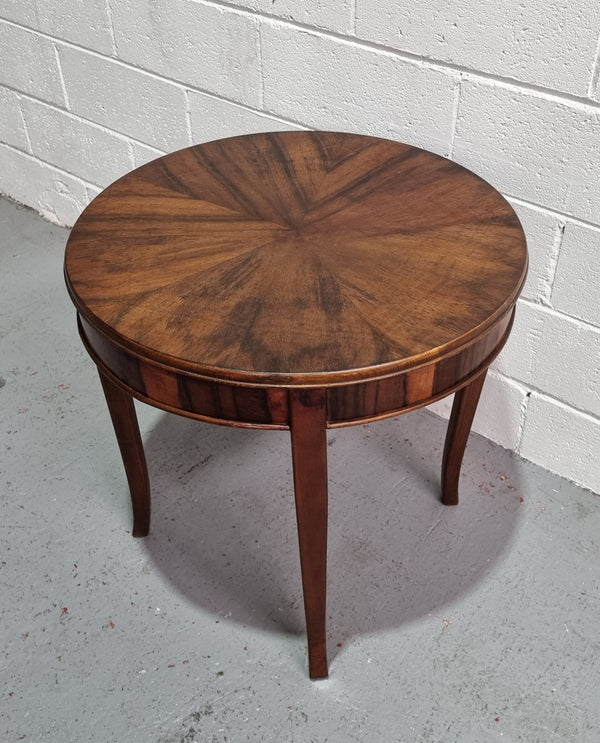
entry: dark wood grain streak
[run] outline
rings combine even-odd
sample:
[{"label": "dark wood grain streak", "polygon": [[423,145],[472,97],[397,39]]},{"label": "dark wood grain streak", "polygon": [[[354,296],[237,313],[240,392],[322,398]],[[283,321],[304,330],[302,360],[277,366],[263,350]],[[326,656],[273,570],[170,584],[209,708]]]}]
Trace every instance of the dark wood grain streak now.
[{"label": "dark wood grain streak", "polygon": [[528,265],[525,241],[517,216],[503,197],[482,179],[446,159],[400,143],[356,135],[321,132],[284,132],[232,138],[189,148],[161,158],[119,179],[92,202],[72,230],[65,256],[65,282],[77,310],[81,338],[99,370],[130,486],[136,536],[148,533],[151,492],[132,398],[187,417],[233,426],[290,429],[311,678],[327,676],[326,623],[327,470],[326,429],[397,415],[456,392],[442,464],[442,500],[446,505],[457,504],[460,466],[487,368],[506,342]]},{"label": "dark wood grain streak", "polygon": [[284,429],[289,427],[286,390],[278,387],[263,387],[225,383],[187,374],[144,360],[112,342],[80,318],[80,335],[88,351],[99,367],[112,373],[130,394],[145,402],[168,411],[215,423],[245,427]]},{"label": "dark wood grain streak", "polygon": [[332,428],[391,416],[426,405],[447,395],[464,385],[483,367],[487,368],[505,344],[512,325],[512,314],[481,337],[461,351],[404,373],[366,382],[360,382],[350,385],[339,385],[328,388],[328,425]]},{"label": "dark wood grain streak", "polygon": [[[146,361],[113,343],[82,320],[82,337],[90,353],[105,367],[112,370],[129,389],[141,399],[164,409],[185,413],[189,416],[237,426],[283,428],[290,427],[285,389],[275,386],[237,385],[187,374]],[[428,404],[462,386],[474,372],[491,363],[506,341],[512,322],[512,313],[484,335],[461,351],[404,373],[367,382],[331,386],[327,390],[328,426],[332,427],[379,419]]]}]

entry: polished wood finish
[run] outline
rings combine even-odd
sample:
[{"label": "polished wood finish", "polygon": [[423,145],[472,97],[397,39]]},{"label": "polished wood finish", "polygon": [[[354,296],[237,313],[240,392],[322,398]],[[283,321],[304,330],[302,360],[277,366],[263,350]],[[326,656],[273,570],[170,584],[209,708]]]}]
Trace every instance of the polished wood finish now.
[{"label": "polished wood finish", "polygon": [[458,484],[460,471],[467,441],[477,406],[487,373],[487,369],[478,375],[467,385],[456,392],[449,421],[446,437],[442,463],[442,502],[446,505],[458,505]]},{"label": "polished wood finish", "polygon": [[442,476],[443,502],[457,503],[460,464],[486,370],[507,339],[528,264],[523,231],[510,205],[485,181],[445,158],[399,143],[356,135],[321,132],[286,132],[233,138],[188,148],[161,158],[121,178],[92,201],[72,231],[65,256],[65,281],[77,309],[82,340],[100,370],[132,493],[136,534],[147,532],[150,496],[141,474],[146,469],[130,397],[179,414],[220,424],[291,430],[293,460],[311,675],[326,676],[325,617],[326,513],[327,498],[325,428],[378,419],[417,408],[453,392],[457,393],[447,437]]},{"label": "polished wood finish", "polygon": [[133,398],[119,386],[112,381],[111,375],[99,368],[99,374],[109,411],[124,464],[132,501],[133,521],[132,535],[139,538],[149,534],[151,506],[150,493],[150,487],[144,451],[135,410]]},{"label": "polished wood finish", "polygon": [[311,678],[323,678],[328,676],[326,641],[326,578],[327,544],[328,488],[327,482],[326,397],[324,391],[319,389],[293,389],[289,391],[290,407],[290,423],[295,493],[300,555],[309,652],[309,672]]},{"label": "polished wood finish", "polygon": [[525,255],[520,224],[508,203],[484,181],[450,161],[403,144],[354,135],[299,132],[226,139],[173,153],[124,176],[94,200],[74,229],[67,250],[67,283],[81,315],[96,329],[143,359],[174,369],[239,384],[328,385],[387,376],[448,356],[491,328],[513,305],[524,277]]}]

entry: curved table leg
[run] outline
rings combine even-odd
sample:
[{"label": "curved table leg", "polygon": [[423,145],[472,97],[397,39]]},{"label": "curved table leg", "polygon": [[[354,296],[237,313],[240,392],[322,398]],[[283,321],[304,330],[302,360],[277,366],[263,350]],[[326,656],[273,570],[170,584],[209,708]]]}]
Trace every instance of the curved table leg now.
[{"label": "curved table leg", "polygon": [[459,500],[458,489],[459,475],[467,441],[481,392],[487,373],[487,368],[467,385],[456,392],[449,421],[445,443],[442,466],[442,502],[446,505],[457,505]]},{"label": "curved table leg", "polygon": [[150,487],[144,451],[132,397],[113,382],[99,369],[99,374],[123,461],[131,495],[133,515],[133,526],[132,533],[134,537],[148,536],[150,521]]},{"label": "curved table leg", "polygon": [[326,583],[328,494],[327,489],[327,450],[325,392],[321,390],[303,390],[289,391],[291,439],[296,506],[309,658],[309,672],[311,679],[326,678],[328,674],[326,640]]}]

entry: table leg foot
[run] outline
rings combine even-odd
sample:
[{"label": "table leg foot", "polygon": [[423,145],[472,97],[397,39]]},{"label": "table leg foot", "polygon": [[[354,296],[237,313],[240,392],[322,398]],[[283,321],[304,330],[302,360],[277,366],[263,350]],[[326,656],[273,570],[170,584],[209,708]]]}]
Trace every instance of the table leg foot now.
[{"label": "table leg foot", "polygon": [[140,537],[147,536],[149,532],[151,504],[149,481],[145,457],[138,423],[132,396],[127,393],[99,369],[99,374],[105,396],[123,461],[130,492],[133,512],[133,526],[132,533],[134,537]]},{"label": "table leg foot", "polygon": [[309,674],[312,679],[326,678],[328,674],[326,639],[326,594],[328,497],[327,488],[327,452],[325,390],[291,390],[289,394],[291,439],[297,519],[308,644]]},{"label": "table leg foot", "polygon": [[456,392],[447,431],[442,464],[442,502],[446,505],[457,505],[459,500],[458,491],[459,475],[467,441],[487,371],[487,368],[467,385]]}]

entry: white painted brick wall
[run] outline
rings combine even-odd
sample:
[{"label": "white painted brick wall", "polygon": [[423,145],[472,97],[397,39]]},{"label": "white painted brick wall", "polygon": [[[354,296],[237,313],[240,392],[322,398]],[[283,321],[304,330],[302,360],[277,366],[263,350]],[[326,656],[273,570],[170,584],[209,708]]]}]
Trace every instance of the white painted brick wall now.
[{"label": "white painted brick wall", "polygon": [[356,32],[360,36],[413,54],[502,77],[579,95],[586,95],[594,63],[600,29],[600,17],[596,0],[578,0],[571,2],[556,0],[525,2],[521,0],[504,0],[495,3],[472,0],[428,0],[419,4],[408,0],[356,0]]},{"label": "white painted brick wall", "polygon": [[211,95],[194,91],[189,91],[189,106],[191,122],[192,141],[207,141],[236,135],[241,132],[252,133],[298,129],[302,128],[279,118],[235,104],[229,101],[217,98]]},{"label": "white painted brick wall", "polygon": [[511,199],[511,204],[515,210],[521,222],[527,236],[529,256],[529,270],[526,283],[522,293],[523,297],[539,302],[547,303],[551,294],[564,222],[561,218],[542,209]]},{"label": "white painted brick wall", "polygon": [[19,202],[33,205],[45,218],[60,224],[72,224],[90,200],[87,186],[85,182],[18,150],[0,143],[0,193],[7,194]]},{"label": "white painted brick wall", "polygon": [[148,162],[157,158],[166,153],[153,147],[148,146],[132,140],[131,144],[134,163],[136,168]]},{"label": "white painted brick wall", "polygon": [[110,55],[116,52],[109,12],[109,6],[103,2],[87,2],[83,0],[35,0],[37,28],[44,33],[67,40]]},{"label": "white painted brick wall", "polygon": [[0,22],[0,85],[17,90],[58,105],[64,105],[64,98],[55,45],[47,38],[14,25]]},{"label": "white painted brick wall", "polygon": [[324,28],[344,34],[349,34],[352,30],[354,19],[351,0],[314,0],[310,2],[299,2],[295,0],[238,0],[235,5],[255,11],[266,16],[270,15],[294,21],[298,23],[320,28]]},{"label": "white painted brick wall", "polygon": [[600,472],[598,466],[598,453],[600,449],[600,430],[597,417],[589,416],[546,396],[532,392],[529,403],[519,452],[527,458],[574,481],[583,483],[596,493],[600,493]]},{"label": "white painted brick wall", "polygon": [[600,107],[593,105],[561,101],[546,94],[528,91],[516,92],[512,87],[487,81],[482,82],[465,79],[462,86],[453,157],[477,172],[508,194],[589,221],[598,220],[600,213],[600,192],[597,181],[600,164]]},{"label": "white painted brick wall", "polygon": [[121,0],[111,3],[116,42],[120,58],[135,65],[201,89],[252,105],[259,105],[261,88],[258,37],[258,20],[252,15],[242,14],[212,4],[186,0],[154,0],[150,3],[142,0]]},{"label": "white painted brick wall", "polygon": [[71,111],[84,118],[149,145],[167,151],[180,148],[190,144],[187,119],[187,102],[185,89],[162,78],[112,60],[71,47],[60,48],[59,56],[64,77],[64,83]]},{"label": "white painted brick wall", "polygon": [[[0,5],[0,190],[57,222],[71,225],[87,202],[104,186],[125,171],[170,150],[223,136],[274,129],[319,128],[356,131],[402,140],[448,156],[482,175],[503,191],[519,214],[529,239],[531,267],[511,339],[488,376],[474,426],[479,432],[545,467],[600,492],[600,17],[595,0],[482,3],[477,0],[434,1],[418,4],[400,0],[85,0],[4,0]],[[451,399],[435,405],[437,411],[447,415]]]},{"label": "white painted brick wall", "polygon": [[0,10],[0,14],[2,18],[22,25],[26,27],[35,28],[37,27],[36,11],[34,3],[26,3],[21,0],[3,0]]},{"label": "white painted brick wall", "polygon": [[30,151],[29,143],[25,129],[25,122],[21,108],[21,96],[11,90],[4,88],[0,88],[0,141],[13,146],[18,149],[25,151]]},{"label": "white painted brick wall", "polygon": [[583,323],[542,306],[527,302],[521,302],[511,337],[494,367],[502,373],[524,383],[530,389],[537,389],[568,403],[580,410],[600,417],[600,329]]},{"label": "white painted brick wall", "polygon": [[[448,154],[451,140],[456,81],[455,75],[399,58],[392,54],[359,47],[352,43],[286,25],[264,22],[261,33],[265,108],[299,121],[311,128],[334,128],[338,130],[360,132],[405,141],[442,154]],[[289,64],[291,54],[294,64]]]},{"label": "white painted brick wall", "polygon": [[24,99],[21,104],[32,152],[36,157],[45,162],[52,163],[70,174],[85,173],[87,180],[96,185],[104,187],[113,181],[115,177],[126,173],[134,167],[134,163],[130,145],[125,137],[71,114],[30,99]]},{"label": "white painted brick wall", "polygon": [[600,327],[600,228],[581,225],[568,224],[565,230],[551,295],[552,304],[555,309],[596,326]]}]

